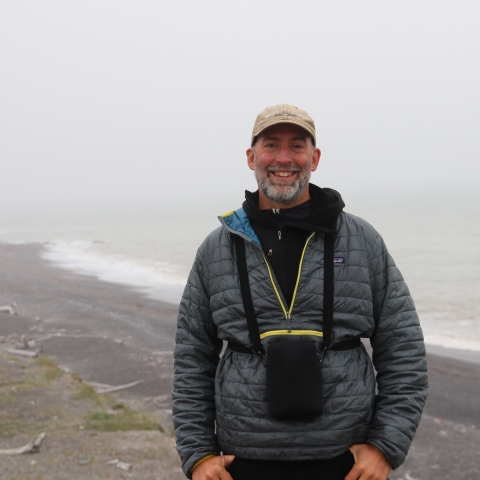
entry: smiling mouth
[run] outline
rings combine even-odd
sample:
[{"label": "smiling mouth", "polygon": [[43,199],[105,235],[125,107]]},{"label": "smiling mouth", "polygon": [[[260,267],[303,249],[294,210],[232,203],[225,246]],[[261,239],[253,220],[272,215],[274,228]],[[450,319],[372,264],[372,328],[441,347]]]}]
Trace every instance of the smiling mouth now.
[{"label": "smiling mouth", "polygon": [[282,178],[288,178],[293,176],[298,172],[294,171],[271,171],[269,173],[277,177]]}]

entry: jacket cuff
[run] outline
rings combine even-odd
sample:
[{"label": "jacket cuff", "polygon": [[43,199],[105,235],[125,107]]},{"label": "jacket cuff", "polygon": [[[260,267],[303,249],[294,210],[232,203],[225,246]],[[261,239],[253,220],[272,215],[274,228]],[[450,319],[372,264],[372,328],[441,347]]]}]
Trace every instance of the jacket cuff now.
[{"label": "jacket cuff", "polygon": [[384,455],[386,459],[390,464],[393,470],[397,469],[401,465],[405,459],[405,454],[397,449],[388,446],[388,444],[383,442],[377,438],[373,437],[365,439],[365,443],[366,443],[372,446],[378,450]]},{"label": "jacket cuff", "polygon": [[196,467],[206,460],[210,458],[215,457],[215,456],[213,453],[202,458],[194,464],[194,465],[191,469],[192,474]]},{"label": "jacket cuff", "polygon": [[373,444],[367,442],[369,445],[373,447],[382,454],[385,458],[390,464],[391,466],[391,462],[388,459],[384,452],[379,448]]},{"label": "jacket cuff", "polygon": [[201,463],[205,460],[211,457],[216,456],[221,454],[219,452],[213,453],[212,451],[208,452],[199,452],[192,455],[183,465],[183,471],[185,475],[188,479],[191,479],[193,470]]}]

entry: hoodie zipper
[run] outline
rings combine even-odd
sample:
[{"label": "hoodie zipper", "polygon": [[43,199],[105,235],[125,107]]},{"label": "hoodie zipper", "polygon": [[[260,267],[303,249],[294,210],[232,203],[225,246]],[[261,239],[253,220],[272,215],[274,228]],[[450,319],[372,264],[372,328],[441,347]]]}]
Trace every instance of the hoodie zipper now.
[{"label": "hoodie zipper", "polygon": [[[271,267],[266,256],[262,253],[265,262],[268,270],[271,282],[285,317],[287,321],[288,329],[288,333],[292,332],[290,320],[291,320],[291,315],[294,305],[298,289],[305,252],[308,244],[315,234],[315,232],[308,237],[304,246],[299,264],[297,279],[295,286],[291,304],[288,311],[283,301],[273,276]],[[279,231],[279,241],[281,238],[281,231]]]}]

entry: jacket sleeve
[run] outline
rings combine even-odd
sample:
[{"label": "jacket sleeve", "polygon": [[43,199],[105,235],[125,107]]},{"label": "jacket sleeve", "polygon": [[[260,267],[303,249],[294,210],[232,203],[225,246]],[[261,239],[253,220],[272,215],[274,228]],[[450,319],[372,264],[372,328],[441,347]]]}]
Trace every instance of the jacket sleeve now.
[{"label": "jacket sleeve", "polygon": [[428,392],[425,347],[418,317],[406,283],[387,250],[382,238],[377,234],[369,253],[369,257],[374,308],[375,331],[371,339],[373,351],[373,361],[377,374],[378,393],[376,399],[372,428],[368,432],[366,442],[375,446],[383,452],[395,470],[404,461],[418,425]]},{"label": "jacket sleeve", "polygon": [[222,344],[216,337],[216,329],[211,316],[208,282],[208,270],[202,257],[200,246],[186,285],[179,309],[174,357],[174,382],[172,411],[178,452],[181,458],[183,471],[190,479],[192,467],[205,456],[219,453],[215,431],[215,375]]}]

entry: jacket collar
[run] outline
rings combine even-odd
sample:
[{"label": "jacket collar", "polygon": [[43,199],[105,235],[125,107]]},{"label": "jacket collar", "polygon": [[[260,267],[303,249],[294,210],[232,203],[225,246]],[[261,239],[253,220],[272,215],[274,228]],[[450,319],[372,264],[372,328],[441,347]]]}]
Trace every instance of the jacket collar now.
[{"label": "jacket collar", "polygon": [[[292,222],[293,226],[307,230],[323,233],[337,233],[337,219],[345,205],[339,193],[333,189],[323,188],[310,184],[309,189],[312,205],[311,213],[303,220],[299,222]],[[245,195],[246,199],[242,208],[227,213],[218,217],[223,226],[229,231],[239,235],[247,241],[257,243],[261,248],[261,244],[250,222],[250,218],[254,218],[255,221],[266,222],[273,227],[276,227],[275,222],[264,214],[258,207],[258,191],[252,193],[246,190]]]},{"label": "jacket collar", "polygon": [[256,242],[261,248],[261,244],[256,234],[251,225],[250,220],[244,209],[240,207],[240,209],[226,213],[224,215],[217,217],[225,228],[232,233],[238,234],[246,240],[250,242]]},{"label": "jacket collar", "polygon": [[[339,193],[333,189],[321,188],[313,184],[309,184],[309,190],[311,201],[311,212],[304,219],[297,221],[292,221],[290,225],[310,231],[322,233],[337,233],[337,219],[345,205]],[[276,222],[259,209],[258,204],[259,195],[258,190],[254,192],[245,191],[245,196],[246,200],[243,204],[243,209],[246,213],[254,222],[258,222],[276,229]]]}]

